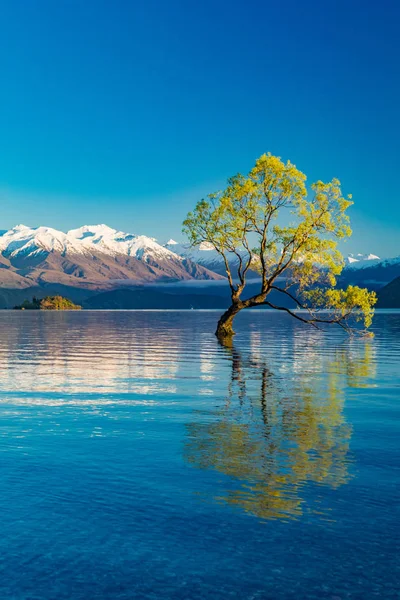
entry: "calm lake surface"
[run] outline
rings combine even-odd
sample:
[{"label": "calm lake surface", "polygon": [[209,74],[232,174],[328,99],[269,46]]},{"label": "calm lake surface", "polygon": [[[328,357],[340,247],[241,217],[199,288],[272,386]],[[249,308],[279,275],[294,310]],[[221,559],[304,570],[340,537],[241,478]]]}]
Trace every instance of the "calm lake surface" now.
[{"label": "calm lake surface", "polygon": [[5,600],[121,599],[264,600],[399,598],[399,516],[400,313],[377,313],[373,340],[347,339],[342,330],[316,331],[279,313],[251,311],[238,317],[233,347],[220,346],[213,334],[219,312],[71,312],[67,313],[0,311],[0,599]]}]

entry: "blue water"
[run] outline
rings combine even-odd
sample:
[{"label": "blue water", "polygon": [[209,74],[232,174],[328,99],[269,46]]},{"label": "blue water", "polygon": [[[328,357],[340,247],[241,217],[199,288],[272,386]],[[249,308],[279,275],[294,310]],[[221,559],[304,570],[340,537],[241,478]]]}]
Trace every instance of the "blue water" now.
[{"label": "blue water", "polygon": [[238,316],[233,347],[222,347],[213,335],[218,312],[85,312],[57,313],[4,311],[0,312],[0,598],[17,600],[108,599],[241,599],[386,599],[399,598],[399,513],[400,313],[379,313],[374,320],[374,340],[347,339],[342,330],[316,331],[277,313],[252,311]]}]

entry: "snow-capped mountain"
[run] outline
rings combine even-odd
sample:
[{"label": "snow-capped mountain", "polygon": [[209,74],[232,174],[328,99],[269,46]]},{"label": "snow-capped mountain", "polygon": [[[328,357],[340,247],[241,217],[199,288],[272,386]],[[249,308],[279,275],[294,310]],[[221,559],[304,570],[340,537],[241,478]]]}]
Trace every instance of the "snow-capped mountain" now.
[{"label": "snow-capped mountain", "polygon": [[145,236],[140,236],[115,230],[105,225],[84,226],[78,229],[71,230],[66,233],[47,227],[30,228],[24,225],[19,225],[0,235],[0,251],[6,256],[15,256],[22,255],[27,256],[43,252],[59,252],[64,255],[101,253],[111,256],[123,255],[130,256],[145,260],[153,256],[165,258],[176,258],[177,254],[157,243],[155,239]]},{"label": "snow-capped mountain", "polygon": [[103,225],[85,226],[65,233],[49,227],[30,228],[24,225],[19,225],[0,234],[0,287],[13,286],[17,280],[21,287],[35,283],[60,283],[68,285],[94,285],[119,280],[149,281],[197,279],[220,279],[220,276],[158,244],[154,238],[122,232]]},{"label": "snow-capped mountain", "polygon": [[31,228],[21,224],[3,233],[0,237],[0,252],[6,257],[31,256],[46,252],[51,252],[55,251],[64,254],[69,253],[84,254],[84,247],[72,237],[60,231],[47,227]]},{"label": "snow-capped mountain", "polygon": [[344,283],[349,283],[366,286],[372,289],[378,290],[400,275],[400,256],[382,259],[372,254],[367,255],[349,255],[350,260],[343,271],[340,279]]},{"label": "snow-capped mountain", "polygon": [[[207,268],[222,275],[226,273],[223,259],[219,253],[215,250],[211,244],[203,243],[195,248],[188,246],[190,245],[181,244],[171,239],[164,246],[182,257],[186,257]],[[345,259],[345,268],[352,269],[358,269],[366,267],[370,267],[381,262],[380,258],[373,254],[349,254]],[[228,260],[233,270],[238,263],[237,257],[234,254],[228,255]],[[247,259],[247,253],[243,251],[243,256]],[[255,277],[257,276],[255,272],[251,273]]]},{"label": "snow-capped mountain", "polygon": [[[38,286],[60,285],[83,290],[111,289],[132,282],[147,282],[221,279],[226,276],[223,258],[208,244],[202,244],[195,249],[186,244],[181,244],[172,239],[163,245],[154,238],[120,231],[103,225],[87,225],[65,232],[43,226],[35,228],[19,225],[7,231],[0,231],[0,287],[4,296],[4,289],[12,290]],[[339,281],[339,285],[356,284],[379,289],[400,275],[400,257],[382,260],[373,254],[350,254],[346,260],[346,264]],[[238,257],[232,254],[228,257],[234,277],[238,261]],[[259,278],[257,273],[249,271],[248,278]]]},{"label": "snow-capped mountain", "polygon": [[84,226],[78,229],[68,231],[66,235],[69,239],[78,240],[82,246],[90,252],[99,252],[114,256],[120,255],[133,256],[141,260],[148,260],[152,257],[156,257],[164,259],[176,259],[177,254],[167,248],[162,246],[153,238],[141,235],[136,235],[115,230],[105,225],[97,225],[95,226]]},{"label": "snow-capped mountain", "polygon": [[[355,284],[369,287],[369,288],[378,290],[379,289],[400,275],[400,256],[389,259],[382,259],[373,253],[365,254],[357,253],[359,254],[349,254],[345,259],[345,266],[339,280],[341,285]],[[193,248],[188,245],[178,243],[174,240],[170,240],[164,246],[182,257],[187,257],[206,268],[222,275],[226,275],[224,262],[221,256],[208,244],[202,244],[196,248]],[[236,255],[232,255],[228,257],[233,275],[238,262]],[[257,273],[249,271],[249,277],[258,278]]]},{"label": "snow-capped mountain", "polygon": [[366,266],[370,267],[373,264],[377,264],[381,259],[377,256],[373,254],[363,254],[357,253],[359,254],[349,254],[345,260],[346,267],[357,268],[363,268]]},{"label": "snow-capped mountain", "polygon": [[[212,245],[206,242],[201,243],[198,247],[194,248],[186,244],[179,243],[171,239],[164,246],[165,248],[170,250],[179,255],[183,258],[187,258],[208,269],[225,277],[226,273],[225,264],[222,256],[214,249]],[[230,252],[227,257],[233,273],[234,273],[239,261],[236,255]],[[243,252],[244,258],[247,258],[247,252]],[[248,274],[251,276],[251,272]]]}]

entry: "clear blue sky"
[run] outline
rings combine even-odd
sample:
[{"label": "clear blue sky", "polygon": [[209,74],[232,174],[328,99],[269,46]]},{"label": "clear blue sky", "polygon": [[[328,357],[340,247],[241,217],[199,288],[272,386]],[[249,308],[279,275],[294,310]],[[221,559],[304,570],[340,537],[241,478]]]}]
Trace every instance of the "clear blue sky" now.
[{"label": "clear blue sky", "polygon": [[256,157],[267,150],[291,160],[312,179],[340,177],[345,192],[351,192],[357,205],[352,209],[353,239],[346,245],[349,251],[372,251],[382,255],[400,254],[400,200],[398,186],[400,130],[399,108],[400,4],[397,0],[292,0],[280,1],[156,0],[3,0],[0,4],[0,127],[1,137],[0,156],[1,230],[22,222],[33,226],[44,224],[65,230],[86,223],[104,222],[116,228],[155,236],[180,238],[181,221],[197,199],[221,187],[228,176],[249,169]]}]

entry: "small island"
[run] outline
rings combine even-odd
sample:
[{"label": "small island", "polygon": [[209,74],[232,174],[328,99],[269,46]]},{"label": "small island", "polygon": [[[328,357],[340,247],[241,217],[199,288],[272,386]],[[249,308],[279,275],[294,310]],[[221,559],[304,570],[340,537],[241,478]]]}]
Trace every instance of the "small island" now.
[{"label": "small island", "polygon": [[41,299],[33,297],[32,301],[26,300],[20,305],[14,307],[14,309],[19,310],[81,310],[82,307],[73,303],[72,301],[67,298],[58,295],[56,296],[48,296]]}]

